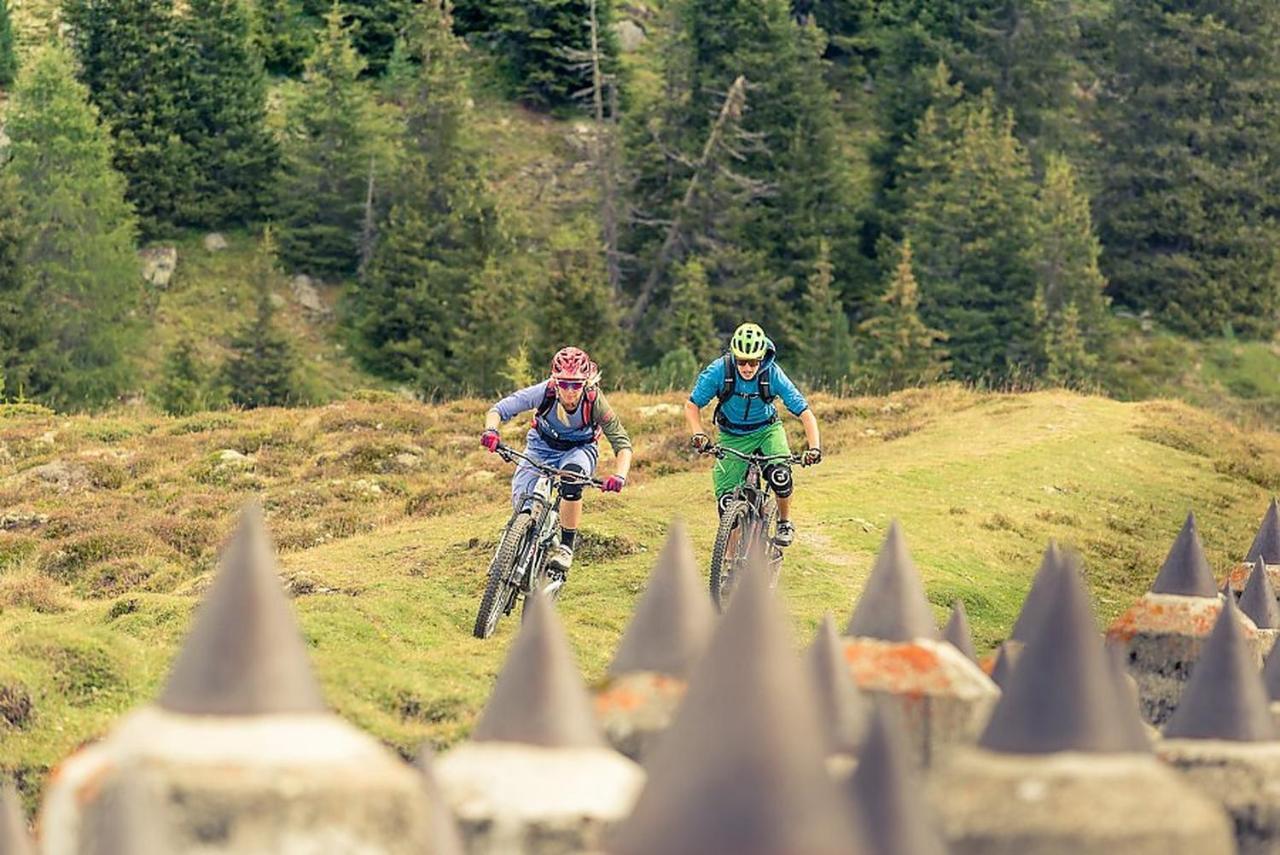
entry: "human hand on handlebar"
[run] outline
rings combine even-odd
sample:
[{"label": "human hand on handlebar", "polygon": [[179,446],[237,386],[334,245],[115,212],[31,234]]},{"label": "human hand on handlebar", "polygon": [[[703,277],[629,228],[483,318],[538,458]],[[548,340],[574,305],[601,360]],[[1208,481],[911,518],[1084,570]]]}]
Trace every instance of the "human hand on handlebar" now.
[{"label": "human hand on handlebar", "polygon": [[822,452],[820,448],[807,448],[800,456],[800,461],[803,466],[811,466],[820,463],[822,459]]},{"label": "human hand on handlebar", "polygon": [[617,474],[607,477],[600,488],[605,492],[609,492],[620,493],[626,483],[626,478]]},{"label": "human hand on handlebar", "polygon": [[481,446],[485,448],[491,453],[496,452],[500,442],[500,437],[498,431],[491,429],[486,429],[483,433],[480,440]]},{"label": "human hand on handlebar", "polygon": [[695,451],[701,454],[706,454],[712,445],[711,438],[705,433],[700,432],[692,435],[690,442]]}]

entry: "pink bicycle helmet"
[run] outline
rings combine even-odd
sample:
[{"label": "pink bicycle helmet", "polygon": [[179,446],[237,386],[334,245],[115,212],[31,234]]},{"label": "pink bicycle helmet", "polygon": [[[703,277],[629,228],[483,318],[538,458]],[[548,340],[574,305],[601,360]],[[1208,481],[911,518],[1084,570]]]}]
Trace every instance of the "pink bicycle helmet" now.
[{"label": "pink bicycle helmet", "polygon": [[551,378],[558,380],[582,380],[588,384],[594,383],[599,377],[599,368],[589,357],[586,352],[579,348],[570,346],[561,349],[554,356],[551,363]]}]

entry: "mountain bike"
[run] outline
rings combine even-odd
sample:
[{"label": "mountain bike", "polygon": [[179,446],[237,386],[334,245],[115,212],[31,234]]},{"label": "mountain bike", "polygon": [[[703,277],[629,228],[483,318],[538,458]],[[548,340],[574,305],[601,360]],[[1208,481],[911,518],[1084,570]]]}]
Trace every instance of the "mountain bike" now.
[{"label": "mountain bike", "polygon": [[485,639],[492,635],[500,618],[511,613],[519,599],[523,598],[522,616],[528,607],[529,597],[539,588],[554,601],[565,581],[561,574],[549,574],[546,567],[547,556],[560,542],[559,512],[562,483],[580,483],[586,486],[603,487],[603,482],[578,473],[549,467],[510,447],[500,444],[495,451],[505,462],[523,461],[541,473],[533,491],[520,497],[519,508],[507,522],[489,566],[487,582],[472,632],[476,638]]},{"label": "mountain bike", "polygon": [[731,593],[734,579],[758,553],[765,560],[769,574],[769,588],[776,588],[784,551],[773,540],[778,515],[776,499],[771,486],[763,475],[764,469],[771,464],[804,465],[801,455],[790,454],[778,455],[746,454],[721,445],[714,445],[703,452],[722,460],[727,453],[746,461],[747,470],[741,483],[720,499],[723,509],[713,548],[709,578],[710,593],[717,608],[723,609]]}]

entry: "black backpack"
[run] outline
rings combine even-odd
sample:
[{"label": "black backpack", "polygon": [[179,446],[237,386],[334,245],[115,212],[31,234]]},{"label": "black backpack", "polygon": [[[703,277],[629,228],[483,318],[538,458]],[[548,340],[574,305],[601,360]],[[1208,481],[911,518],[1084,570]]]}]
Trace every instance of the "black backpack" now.
[{"label": "black backpack", "polygon": [[[723,374],[720,387],[716,394],[718,402],[713,415],[713,421],[717,424],[721,424],[721,408],[725,402],[735,394],[738,377],[732,354],[726,353],[721,359]],[[770,373],[762,366],[761,371],[758,377],[758,393],[753,397],[757,397],[765,404],[771,404],[775,397],[771,388]]]}]

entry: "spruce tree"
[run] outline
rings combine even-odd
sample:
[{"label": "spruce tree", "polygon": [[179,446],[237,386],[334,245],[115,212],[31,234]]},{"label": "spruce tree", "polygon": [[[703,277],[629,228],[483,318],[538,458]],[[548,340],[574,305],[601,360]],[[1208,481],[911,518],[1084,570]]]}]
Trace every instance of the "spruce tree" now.
[{"label": "spruce tree", "polygon": [[343,8],[354,31],[354,42],[357,49],[366,59],[369,73],[373,75],[381,74],[392,54],[397,38],[413,28],[417,3],[413,0],[343,0]]},{"label": "spruce tree", "polygon": [[622,373],[626,348],[619,324],[618,307],[610,291],[594,221],[579,219],[559,228],[553,235],[542,284],[534,294],[538,313],[533,335],[535,362],[548,364],[556,349],[571,345],[584,349],[601,368],[607,385],[614,384]]},{"label": "spruce tree", "polygon": [[18,64],[13,26],[8,0],[0,0],[0,88],[8,89],[16,79],[18,71]]},{"label": "spruce tree", "polygon": [[372,99],[359,78],[363,63],[351,44],[339,11],[335,8],[328,14],[325,34],[307,64],[302,95],[290,108],[277,210],[281,259],[289,270],[303,271],[322,278],[344,278],[355,274],[360,257],[360,242],[370,165],[375,156]]},{"label": "spruce tree", "polygon": [[[863,278],[852,273],[860,269],[856,190],[840,143],[841,129],[821,60],[823,42],[816,28],[796,24],[783,0],[685,0],[676,7],[678,26],[670,44],[663,47],[665,89],[659,104],[632,135],[639,167],[632,204],[647,218],[666,221],[681,213],[686,190],[695,175],[701,183],[695,202],[699,216],[687,218],[682,240],[696,247],[707,271],[716,319],[737,313],[722,297],[752,299],[760,287],[791,298],[797,297],[817,258],[821,240],[829,239],[833,263],[848,275],[843,302],[855,306],[865,299]],[[724,154],[699,173],[694,169],[722,113],[727,93],[739,75],[746,79],[745,105],[737,111],[723,136]],[[641,270],[660,261],[661,230],[641,229],[633,236],[626,249],[639,257]],[[790,345],[788,323],[776,324],[781,345]],[[669,289],[671,270],[666,270],[662,280]]]},{"label": "spruce tree", "polygon": [[190,338],[183,336],[165,358],[161,380],[155,394],[156,403],[167,413],[176,416],[184,416],[203,409],[205,404],[204,384],[194,344]]},{"label": "spruce tree", "polygon": [[460,358],[456,361],[454,377],[460,389],[466,393],[487,396],[509,391],[510,362],[521,344],[529,338],[531,326],[527,284],[517,272],[503,268],[491,258],[472,284],[465,301],[453,339]]},{"label": "spruce tree", "polygon": [[257,218],[270,204],[279,158],[278,146],[266,127],[265,80],[261,60],[252,44],[249,15],[242,0],[187,0],[185,13],[178,18],[177,41],[182,55],[180,135],[190,150],[195,177],[178,213],[183,224],[210,228],[244,224]]},{"label": "spruce tree", "polygon": [[919,288],[914,275],[910,240],[902,242],[897,268],[873,315],[860,324],[858,330],[863,337],[862,345],[863,353],[862,364],[872,384],[881,390],[891,390],[935,381],[948,370],[947,351],[939,345],[948,337],[942,332],[928,327],[921,319],[919,312]]},{"label": "spruce tree", "polygon": [[167,233],[184,215],[180,210],[195,181],[191,154],[180,137],[180,113],[185,95],[182,90],[184,60],[175,41],[173,0],[65,0],[63,14],[78,61],[80,80],[87,86],[100,114],[107,118],[114,140],[114,166],[128,180],[127,197],[136,210],[143,235]]},{"label": "spruce tree", "polygon": [[134,245],[136,222],[125,196],[125,180],[111,166],[111,143],[85,88],[74,79],[71,57],[59,46],[40,48],[20,75],[4,128],[10,138],[8,168],[18,183],[26,240],[22,266],[25,270],[21,304],[30,307],[31,348],[18,356],[21,375],[27,378],[27,394],[57,408],[79,408],[103,405],[124,391],[130,378],[129,349],[136,339],[131,313],[139,301],[141,277]]},{"label": "spruce tree", "polygon": [[720,349],[720,340],[714,325],[706,270],[702,262],[695,257],[685,261],[677,271],[669,302],[664,313],[664,322],[657,337],[658,349],[663,356],[683,348],[699,363],[705,364],[715,357]]},{"label": "spruce tree", "polygon": [[848,375],[852,359],[852,345],[848,321],[834,285],[834,277],[828,249],[825,242],[821,245],[814,271],[809,278],[803,295],[796,337],[796,344],[798,373],[813,385],[827,389],[838,389]]},{"label": "spruce tree", "polygon": [[303,71],[306,60],[316,43],[315,33],[296,0],[254,0],[253,39],[258,53],[262,58],[266,70],[271,74],[293,76]]},{"label": "spruce tree", "polygon": [[495,44],[508,69],[516,95],[527,104],[543,109],[573,107],[578,99],[576,95],[592,86],[590,15],[593,2],[597,21],[597,41],[604,73],[615,75],[619,72],[617,39],[614,32],[612,0],[504,0],[495,7]]},{"label": "spruce tree", "polygon": [[1036,333],[1031,305],[1037,288],[1031,253],[1035,235],[1033,186],[1027,154],[1014,135],[1011,116],[999,116],[989,96],[975,105],[959,105],[961,133],[942,170],[919,191],[905,215],[905,232],[916,249],[915,268],[920,283],[922,315],[925,322],[948,333],[954,373],[965,379],[1004,380],[1034,351]]},{"label": "spruce tree", "polygon": [[1068,303],[1055,316],[1042,315],[1044,360],[1044,377],[1051,383],[1071,388],[1085,388],[1097,381],[1098,357],[1090,352],[1087,340],[1081,329],[1080,315],[1074,303]]},{"label": "spruce tree", "polygon": [[1103,189],[1097,204],[1104,270],[1114,302],[1134,310],[1150,310],[1174,328],[1195,335],[1216,335],[1228,327],[1248,336],[1272,336],[1280,306],[1280,275],[1277,270],[1280,241],[1275,218],[1280,188],[1280,34],[1280,5],[1264,0],[1200,0],[1172,5],[1154,0],[1116,0],[1109,27],[1111,56],[1103,86],[1099,134]]},{"label": "spruce tree", "polygon": [[0,391],[8,395],[24,394],[31,388],[30,375],[31,366],[24,355],[33,351],[39,343],[36,335],[37,306],[33,303],[34,293],[28,286],[25,265],[27,236],[22,201],[17,182],[8,168],[0,171]]},{"label": "spruce tree", "polygon": [[255,255],[253,274],[256,302],[256,314],[230,342],[231,352],[223,370],[231,401],[240,407],[284,406],[293,402],[296,395],[295,373],[296,358],[288,337],[274,322],[275,309],[271,299],[273,286],[279,277],[276,267],[274,238],[269,227],[264,233]]},{"label": "spruce tree", "polygon": [[360,343],[359,354],[368,368],[390,379],[417,384],[425,395],[436,396],[451,389],[456,380],[458,353],[453,335],[459,312],[467,302],[473,279],[503,245],[496,208],[483,180],[483,160],[472,139],[467,77],[460,56],[463,47],[452,33],[446,9],[433,0],[419,6],[408,39],[421,68],[407,107],[402,163],[397,194],[363,282],[356,295],[353,319]]},{"label": "spruce tree", "polygon": [[1047,319],[1056,321],[1069,305],[1076,314],[1075,328],[1091,352],[1101,348],[1107,334],[1107,299],[1104,295],[1106,282],[1099,269],[1100,245],[1094,232],[1088,197],[1079,188],[1074,167],[1062,156],[1050,156],[1037,200],[1037,226],[1032,255],[1044,313]]}]

